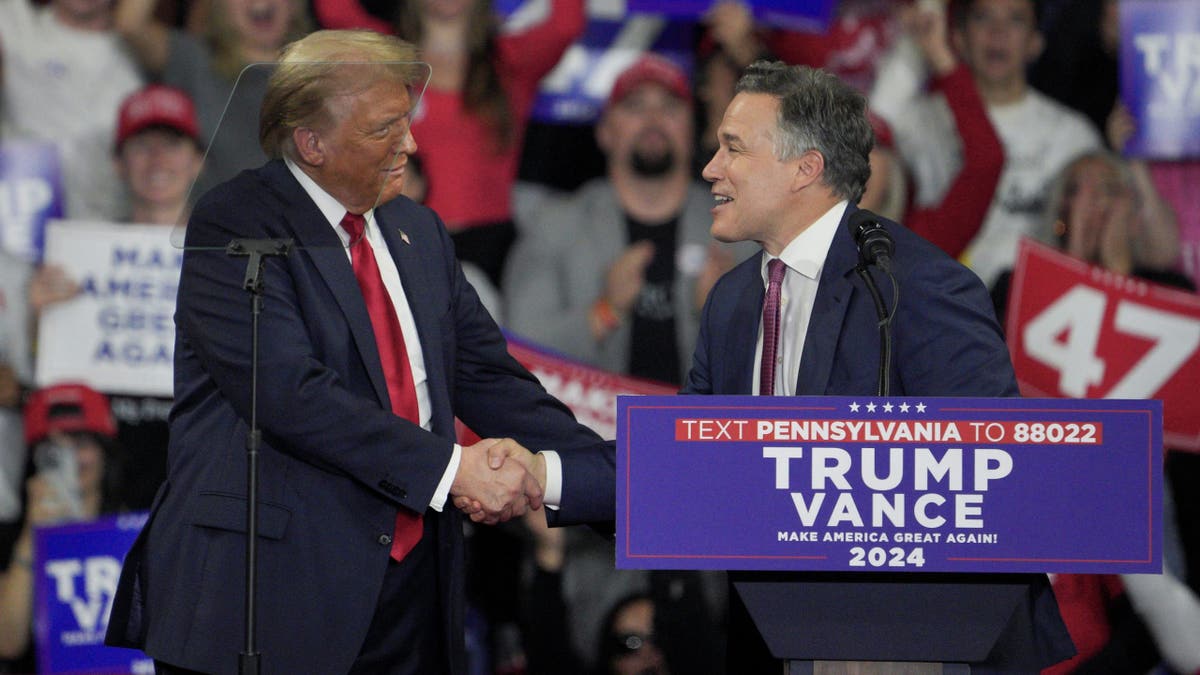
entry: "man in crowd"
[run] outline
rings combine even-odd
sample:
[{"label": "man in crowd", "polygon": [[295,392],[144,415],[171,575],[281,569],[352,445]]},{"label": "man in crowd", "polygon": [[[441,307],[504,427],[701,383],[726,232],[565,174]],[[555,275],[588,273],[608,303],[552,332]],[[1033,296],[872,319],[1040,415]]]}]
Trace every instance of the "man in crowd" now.
[{"label": "man in crowd", "polygon": [[[155,84],[143,88],[126,98],[119,111],[114,149],[114,164],[128,195],[127,221],[136,224],[165,226],[164,237],[187,216],[190,194],[205,157],[193,100],[181,89]],[[169,397],[113,395],[111,399],[112,410],[118,421],[119,440],[130,456],[124,475],[122,489],[127,505],[132,508],[147,509],[166,473]]]},{"label": "man in crowd", "polygon": [[204,158],[194,104],[187,94],[176,88],[156,84],[145,87],[125,99],[119,111],[115,150],[116,171],[128,189],[130,204],[128,219],[131,223],[177,225],[186,213],[187,200]]},{"label": "man in crowd", "polygon": [[610,371],[679,384],[694,345],[699,311],[712,283],[734,263],[735,248],[714,244],[709,233],[709,199],[704,188],[691,179],[693,113],[689,85],[684,71],[665,58],[647,54],[617,77],[595,134],[607,158],[607,177],[592,181],[569,196],[547,199],[520,222],[520,239],[511,255],[505,285],[507,324],[514,332]]},{"label": "man in crowd", "polygon": [[[259,139],[271,161],[205,194],[189,219],[176,316],[175,389],[167,480],[157,497],[149,520],[126,560],[109,623],[109,643],[142,648],[155,659],[158,672],[234,673],[237,668],[243,610],[247,422],[255,412],[263,436],[259,453],[258,638],[264,673],[464,673],[462,515],[445,504],[451,497],[470,501],[476,521],[496,522],[541,506],[543,490],[517,461],[491,467],[486,451],[525,452],[516,442],[559,451],[537,455],[536,474],[549,462],[563,484],[546,495],[563,523],[613,519],[612,451],[595,451],[599,441],[507,354],[504,338],[463,277],[445,229],[436,214],[399,196],[407,159],[417,148],[408,126],[424,72],[410,43],[366,31],[318,31],[286,47],[264,97]],[[242,284],[248,260],[223,253],[231,239],[293,238],[297,250],[265,263],[257,410],[250,409],[251,318]],[[455,416],[487,439],[465,448],[453,443]]]},{"label": "man in crowd", "polygon": [[[1085,118],[1029,87],[1025,70],[1043,49],[1043,38],[1038,29],[1036,0],[956,0],[950,4],[953,44],[970,71],[1004,149],[1005,163],[991,206],[980,230],[962,255],[965,262],[989,285],[1015,261],[1017,241],[1037,228],[1047,196],[1047,188],[1061,169],[1079,153],[1101,147],[1099,138]],[[914,198],[919,206],[939,203],[962,166],[962,152],[950,110],[942,97],[921,94],[918,81],[880,77],[872,96],[872,108],[891,125],[900,154],[914,175],[918,191]]]},{"label": "man in crowd", "polygon": [[[877,313],[863,282],[854,271],[860,256],[847,222],[865,214],[856,207],[869,173],[868,155],[874,142],[863,97],[824,71],[759,61],[745,72],[718,131],[719,149],[704,170],[714,198],[712,233],[722,241],[755,241],[763,250],[724,275],[713,288],[700,321],[700,334],[684,394],[869,395],[876,391],[880,348]],[[903,299],[892,321],[894,364],[889,376],[892,396],[1014,396],[1018,393],[1009,357],[984,287],[978,278],[927,241],[890,221],[878,219],[896,243],[891,267]],[[974,666],[1035,671],[1074,653],[1044,575],[1026,575],[1030,595],[985,663]],[[739,672],[764,672],[773,666],[757,633],[731,597],[730,667]],[[884,281],[883,297],[892,296]]]}]

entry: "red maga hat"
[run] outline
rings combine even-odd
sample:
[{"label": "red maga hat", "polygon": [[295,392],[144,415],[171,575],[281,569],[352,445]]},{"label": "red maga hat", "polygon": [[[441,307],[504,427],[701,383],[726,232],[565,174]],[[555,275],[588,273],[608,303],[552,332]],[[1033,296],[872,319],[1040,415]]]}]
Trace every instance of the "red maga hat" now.
[{"label": "red maga hat", "polygon": [[116,147],[118,151],[127,139],[145,129],[153,127],[165,127],[176,130],[199,143],[199,131],[194,104],[187,94],[180,89],[158,84],[154,84],[143,88],[132,94],[124,100],[119,110],[116,139]]},{"label": "red maga hat", "polygon": [[117,428],[106,396],[85,385],[76,383],[63,383],[37,390],[31,394],[24,407],[24,437],[27,445],[34,445],[55,432],[91,432],[111,438],[117,435]]},{"label": "red maga hat", "polygon": [[615,81],[608,99],[608,105],[617,104],[639,86],[646,83],[658,84],[666,89],[672,94],[686,101],[691,101],[691,91],[688,78],[683,69],[668,59],[648,52],[641,57],[620,74]]}]

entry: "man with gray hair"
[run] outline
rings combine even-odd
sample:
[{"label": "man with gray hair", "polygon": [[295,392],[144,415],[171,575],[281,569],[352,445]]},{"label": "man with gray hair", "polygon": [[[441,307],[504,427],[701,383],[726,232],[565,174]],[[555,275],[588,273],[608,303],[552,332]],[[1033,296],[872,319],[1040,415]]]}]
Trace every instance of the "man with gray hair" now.
[{"label": "man with gray hair", "polygon": [[[463,514],[446,504],[453,498],[473,503],[472,520],[494,524],[542,505],[543,454],[533,476],[519,462],[489,463],[487,449],[503,454],[553,446],[561,497],[546,495],[560,523],[613,519],[612,451],[590,432],[508,355],[504,338],[463,276],[445,228],[435,213],[401,196],[407,160],[418,148],[409,128],[415,94],[426,77],[412,44],[366,31],[321,31],[287,46],[270,80],[261,113],[260,144],[272,160],[211,190],[198,201],[189,221],[176,313],[175,401],[171,416],[168,477],[155,499],[150,518],[126,560],[110,618],[108,643],[142,649],[155,659],[157,673],[234,673],[242,628],[247,488],[245,447],[250,416],[256,411],[262,437],[258,491],[258,635],[263,673],[465,673]],[[251,323],[243,287],[247,261],[223,253],[232,240],[293,239],[297,248],[289,255],[265,260],[257,412],[250,397]],[[487,440],[469,446],[455,444],[455,416]],[[607,484],[591,485],[593,474],[607,479]]]},{"label": "man with gray hair", "polygon": [[[755,240],[763,249],[717,281],[705,306],[691,369],[683,391],[690,394],[833,395],[875,395],[881,350],[876,309],[858,269],[861,259],[850,224],[874,219],[896,243],[889,276],[875,273],[883,298],[893,298],[893,285],[899,286],[900,305],[891,307],[894,360],[887,375],[893,396],[1017,396],[1018,392],[1010,360],[985,287],[975,275],[928,242],[898,224],[859,211],[856,205],[870,172],[867,158],[874,142],[862,96],[830,74],[805,67],[758,61],[746,70],[718,130],[718,150],[703,172],[714,198],[712,234],[722,241]],[[987,661],[972,668],[1033,671],[1074,653],[1044,575],[1022,575],[1030,593]],[[731,598],[730,672],[764,672],[777,668],[737,599]],[[803,575],[806,581],[829,579],[828,575]],[[858,586],[870,599],[871,583]],[[955,574],[952,581],[980,581]]]}]

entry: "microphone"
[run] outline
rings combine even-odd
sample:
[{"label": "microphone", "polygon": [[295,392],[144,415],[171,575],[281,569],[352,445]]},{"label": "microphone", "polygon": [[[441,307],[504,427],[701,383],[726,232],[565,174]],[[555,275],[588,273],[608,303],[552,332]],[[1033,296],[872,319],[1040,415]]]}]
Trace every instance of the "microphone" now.
[{"label": "microphone", "polygon": [[876,265],[885,272],[890,271],[890,258],[894,251],[894,241],[880,223],[877,215],[869,211],[861,209],[854,212],[848,219],[847,223],[852,237],[859,251],[861,265]]},{"label": "microphone", "polygon": [[878,216],[868,210],[857,210],[846,220],[850,233],[859,251],[860,264],[854,270],[863,281],[873,301],[879,321],[878,326],[880,337],[880,360],[877,385],[877,394],[884,397],[889,396],[892,347],[891,319],[875,281],[867,268],[874,264],[891,279],[893,290],[893,312],[898,304],[899,296],[899,287],[890,270],[890,258],[894,251],[894,241],[879,222]]}]

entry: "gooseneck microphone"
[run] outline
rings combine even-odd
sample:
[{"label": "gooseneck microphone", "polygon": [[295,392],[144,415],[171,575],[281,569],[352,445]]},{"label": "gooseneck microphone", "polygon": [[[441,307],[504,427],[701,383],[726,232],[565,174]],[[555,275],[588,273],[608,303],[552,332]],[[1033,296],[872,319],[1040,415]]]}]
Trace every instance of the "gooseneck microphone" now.
[{"label": "gooseneck microphone", "polygon": [[[897,281],[891,273],[891,257],[895,249],[894,240],[881,224],[878,216],[868,210],[858,209],[847,218],[847,226],[859,252],[859,263],[854,270],[863,281],[873,300],[879,321],[878,325],[880,336],[880,361],[877,385],[877,395],[884,397],[889,396],[892,345],[890,323],[899,300],[899,289]],[[888,312],[877,285],[869,270],[869,266],[876,266],[890,278],[893,290],[892,314]]]},{"label": "gooseneck microphone", "polygon": [[880,223],[878,216],[869,211],[861,209],[853,213],[848,219],[847,223],[852,237],[859,251],[861,265],[876,265],[885,272],[890,272],[891,257],[895,248],[893,239]]}]

